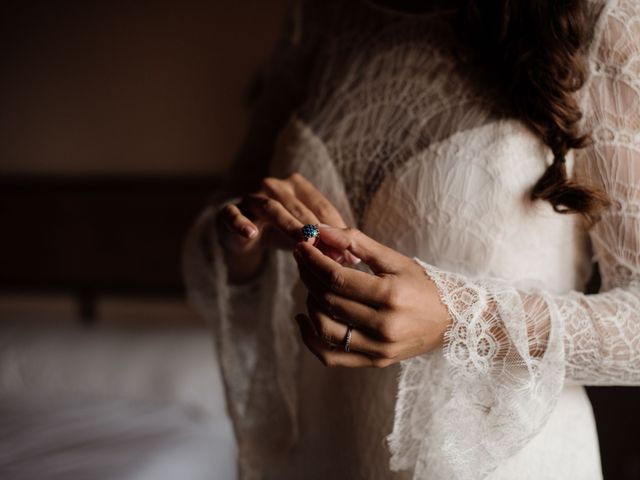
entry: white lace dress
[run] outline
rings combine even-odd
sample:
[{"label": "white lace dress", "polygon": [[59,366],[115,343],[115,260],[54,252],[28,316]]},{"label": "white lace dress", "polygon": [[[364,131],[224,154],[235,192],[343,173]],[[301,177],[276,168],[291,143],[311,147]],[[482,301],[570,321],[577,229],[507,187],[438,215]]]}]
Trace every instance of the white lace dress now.
[{"label": "white lace dress", "polygon": [[[578,217],[556,214],[548,203],[530,201],[528,193],[551,159],[548,148],[520,122],[496,115],[487,94],[474,88],[449,26],[435,12],[412,16],[386,11],[364,1],[342,2],[308,2],[299,10],[289,49],[294,52],[315,46],[308,96],[282,130],[270,171],[278,177],[299,170],[333,201],[348,222],[385,244],[417,259],[436,284],[453,320],[443,348],[386,369],[326,369],[302,345],[292,316],[303,309],[304,292],[291,252],[272,252],[263,273],[251,285],[229,286],[212,222],[217,206],[205,210],[187,242],[185,270],[192,299],[212,321],[238,445],[242,478],[304,479],[601,479],[597,438],[592,413],[583,385],[640,385],[640,7],[636,0],[611,0],[603,4],[590,2],[598,17],[590,57],[590,77],[580,95],[587,128],[592,129],[593,145],[570,156],[574,175],[605,190],[613,203],[598,223],[588,231]],[[603,284],[598,294],[582,293],[597,261]],[[529,354],[543,347],[543,357]]]}]

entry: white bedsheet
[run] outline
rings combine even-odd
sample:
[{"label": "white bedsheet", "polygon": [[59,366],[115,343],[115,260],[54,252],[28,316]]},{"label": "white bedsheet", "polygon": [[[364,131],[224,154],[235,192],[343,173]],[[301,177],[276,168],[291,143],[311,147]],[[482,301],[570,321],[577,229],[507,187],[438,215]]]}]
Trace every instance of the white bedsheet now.
[{"label": "white bedsheet", "polygon": [[14,326],[0,323],[0,478],[9,480],[62,479],[203,480],[235,478],[235,447],[230,425],[224,409],[224,401],[210,335],[205,330],[140,331]]},{"label": "white bedsheet", "polygon": [[68,480],[110,480],[115,479],[148,480],[206,480],[235,478],[234,448],[229,439],[230,433],[224,423],[213,421],[206,416],[189,414],[178,406],[162,406],[122,400],[89,398],[79,399],[27,399],[23,396],[0,398],[0,478],[10,480]]}]

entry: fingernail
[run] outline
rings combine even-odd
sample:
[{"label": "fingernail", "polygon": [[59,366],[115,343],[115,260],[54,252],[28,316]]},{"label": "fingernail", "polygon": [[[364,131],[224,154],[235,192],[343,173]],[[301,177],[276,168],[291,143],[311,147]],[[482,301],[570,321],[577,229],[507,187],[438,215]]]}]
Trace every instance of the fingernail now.
[{"label": "fingernail", "polygon": [[348,251],[345,252],[345,257],[349,263],[356,265],[360,263],[361,261],[361,259],[350,252]]},{"label": "fingernail", "polygon": [[257,235],[258,231],[254,227],[246,226],[248,227],[244,227],[242,231],[244,235],[248,238],[253,238]]}]

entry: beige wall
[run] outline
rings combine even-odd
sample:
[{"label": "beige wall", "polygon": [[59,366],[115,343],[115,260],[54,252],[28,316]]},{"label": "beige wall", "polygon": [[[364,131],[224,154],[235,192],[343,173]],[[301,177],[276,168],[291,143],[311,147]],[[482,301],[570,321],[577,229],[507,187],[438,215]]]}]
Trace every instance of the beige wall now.
[{"label": "beige wall", "polygon": [[245,86],[252,72],[267,56],[275,41],[286,0],[132,1],[26,1],[0,9],[3,44],[0,48],[0,171],[42,173],[136,173],[140,174],[189,173],[216,173],[228,165],[241,140],[245,119],[242,101]]}]

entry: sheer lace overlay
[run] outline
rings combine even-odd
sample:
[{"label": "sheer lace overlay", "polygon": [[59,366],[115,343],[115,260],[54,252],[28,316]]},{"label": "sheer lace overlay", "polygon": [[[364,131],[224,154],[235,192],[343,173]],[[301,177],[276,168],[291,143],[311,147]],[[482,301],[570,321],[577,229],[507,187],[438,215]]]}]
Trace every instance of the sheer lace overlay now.
[{"label": "sheer lace overlay", "polygon": [[[482,478],[502,460],[521,448],[540,428],[552,410],[566,374],[567,380],[594,385],[631,385],[640,383],[640,106],[640,57],[638,50],[640,20],[635,2],[624,2],[609,12],[599,32],[601,41],[594,54],[590,81],[586,88],[587,125],[593,132],[594,144],[577,155],[578,175],[605,190],[614,204],[589,233],[602,276],[602,291],[594,296],[577,292],[555,295],[539,291],[518,290],[507,282],[487,279],[470,279],[423,264],[425,271],[436,283],[454,321],[446,336],[444,353],[458,386],[440,414],[448,419],[441,453],[446,456],[458,476],[465,478]],[[396,437],[408,424],[407,413],[400,412],[392,440],[396,442],[398,466],[424,462],[425,473],[429,468],[430,455],[417,452],[415,459],[405,458],[404,442]],[[410,389],[417,386],[410,378],[414,369],[422,367],[410,361],[405,364],[401,388]],[[421,408],[417,402],[411,405],[410,410]]]},{"label": "sheer lace overlay", "polygon": [[[271,172],[278,176],[300,170],[336,204],[348,221],[380,241],[416,259],[436,285],[452,319],[443,349],[402,362],[399,371],[343,372],[321,370],[300,350],[291,318],[299,300],[295,264],[286,252],[275,252],[254,284],[229,288],[219,252],[203,249],[203,231],[211,238],[213,209],[205,213],[186,245],[185,267],[192,297],[213,322],[245,478],[320,478],[333,475],[337,478],[491,479],[514,478],[507,471],[528,472],[529,478],[560,478],[561,472],[571,472],[572,478],[598,479],[597,444],[586,397],[570,385],[640,385],[640,4],[631,0],[609,0],[601,11],[590,55],[590,77],[581,94],[586,128],[593,132],[593,144],[569,158],[575,177],[606,190],[613,204],[588,232],[576,217],[555,214],[549,205],[527,200],[530,189],[551,159],[547,147],[519,122],[497,116],[490,101],[469,82],[463,55],[455,47],[455,37],[437,13],[412,17],[383,11],[365,2],[304,2],[297,35],[318,34],[308,99],[282,132]],[[595,261],[603,282],[598,294],[582,293]],[[393,412],[381,398],[388,392],[397,395]],[[566,435],[559,458],[553,443],[556,435]],[[381,454],[380,443],[393,424],[387,439],[390,455]],[[332,400],[346,413],[326,410]],[[324,445],[323,441],[344,436],[346,440]],[[604,2],[592,2],[598,11]]]}]

